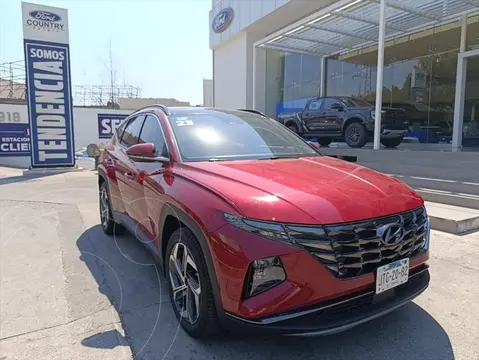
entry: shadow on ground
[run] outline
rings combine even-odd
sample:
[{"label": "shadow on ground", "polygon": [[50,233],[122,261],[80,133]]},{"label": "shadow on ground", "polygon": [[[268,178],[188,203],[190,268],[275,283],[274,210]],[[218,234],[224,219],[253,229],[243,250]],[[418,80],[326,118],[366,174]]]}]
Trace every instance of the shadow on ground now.
[{"label": "shadow on ground", "polygon": [[98,348],[109,349],[118,346],[131,346],[136,359],[152,360],[161,359],[320,359],[384,359],[395,360],[411,359],[454,360],[454,353],[447,333],[430,315],[415,303],[411,303],[386,316],[346,332],[326,337],[300,338],[291,337],[249,336],[231,333],[208,341],[198,341],[191,338],[180,329],[170,305],[165,281],[154,263],[152,257],[140,242],[130,235],[117,236],[113,238],[105,236],[99,225],[85,231],[77,242],[82,258],[99,285],[99,291],[108,297],[119,313],[126,336],[126,340],[116,331],[97,334],[83,340],[82,345]]}]

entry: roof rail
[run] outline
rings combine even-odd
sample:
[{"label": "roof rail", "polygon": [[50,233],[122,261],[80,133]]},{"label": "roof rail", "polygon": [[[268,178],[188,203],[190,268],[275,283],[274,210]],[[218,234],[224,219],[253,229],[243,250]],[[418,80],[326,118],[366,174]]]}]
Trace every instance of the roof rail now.
[{"label": "roof rail", "polygon": [[159,108],[167,115],[171,115],[171,113],[168,108],[167,106],[160,104],[151,104],[153,105],[149,105],[136,110],[134,113],[135,113],[144,109],[145,109],[153,107]]},{"label": "roof rail", "polygon": [[264,117],[268,117],[267,116],[259,111],[251,109],[238,109],[239,111],[243,111],[258,114],[256,115],[260,115]]}]

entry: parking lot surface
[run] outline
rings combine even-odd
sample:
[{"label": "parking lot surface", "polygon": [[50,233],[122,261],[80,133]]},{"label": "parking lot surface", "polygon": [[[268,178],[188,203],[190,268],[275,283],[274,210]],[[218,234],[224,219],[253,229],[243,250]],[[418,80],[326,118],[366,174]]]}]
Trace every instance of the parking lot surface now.
[{"label": "parking lot surface", "polygon": [[133,235],[124,235],[111,238],[104,235],[99,224],[97,184],[96,173],[90,170],[49,176],[25,177],[18,172],[0,168],[0,359],[103,359],[230,359],[393,359],[470,360],[479,358],[479,233],[457,237],[433,231],[431,245],[431,283],[429,289],[413,302],[384,317],[342,333],[327,337],[300,338],[290,337],[252,336],[229,333],[207,341],[198,341],[187,336],[179,326],[171,308],[164,279],[160,276],[151,256]]}]

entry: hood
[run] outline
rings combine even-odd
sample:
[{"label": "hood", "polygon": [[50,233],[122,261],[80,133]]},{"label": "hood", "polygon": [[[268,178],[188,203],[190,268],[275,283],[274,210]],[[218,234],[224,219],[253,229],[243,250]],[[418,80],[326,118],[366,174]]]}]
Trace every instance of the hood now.
[{"label": "hood", "polygon": [[424,204],[423,200],[407,185],[396,179],[359,165],[324,156],[293,159],[186,163],[178,171],[184,176],[207,187],[225,199],[244,216],[260,220],[310,224],[330,224],[362,220],[394,214],[416,208]]}]

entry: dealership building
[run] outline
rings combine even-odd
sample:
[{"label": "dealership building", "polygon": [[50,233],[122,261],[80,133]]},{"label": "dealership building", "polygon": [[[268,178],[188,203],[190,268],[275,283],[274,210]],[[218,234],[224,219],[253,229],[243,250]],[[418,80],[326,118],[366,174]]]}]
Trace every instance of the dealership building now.
[{"label": "dealership building", "polygon": [[[301,110],[308,99],[320,96],[347,96],[358,97],[376,105],[403,108],[408,114],[410,122],[409,136],[424,144],[441,144],[453,150],[479,146],[479,1],[475,0],[290,0],[213,0],[210,15],[210,46],[213,51],[213,90],[215,107],[253,108],[275,118],[280,112]],[[376,136],[375,147],[379,149],[379,140]]]}]

